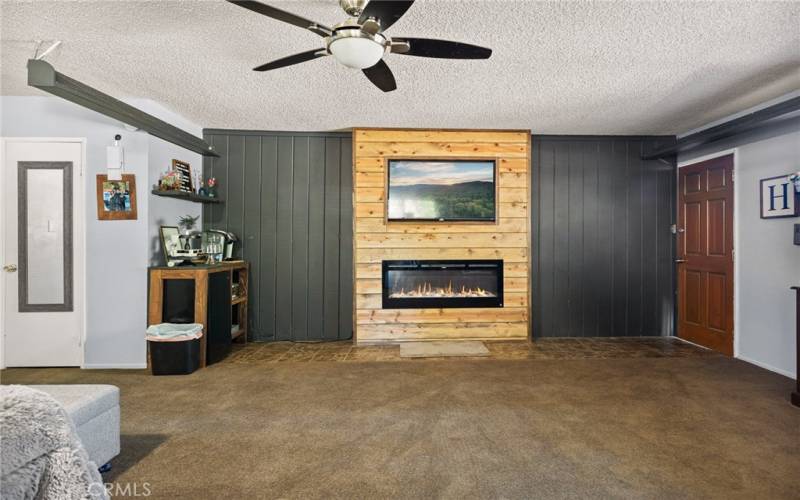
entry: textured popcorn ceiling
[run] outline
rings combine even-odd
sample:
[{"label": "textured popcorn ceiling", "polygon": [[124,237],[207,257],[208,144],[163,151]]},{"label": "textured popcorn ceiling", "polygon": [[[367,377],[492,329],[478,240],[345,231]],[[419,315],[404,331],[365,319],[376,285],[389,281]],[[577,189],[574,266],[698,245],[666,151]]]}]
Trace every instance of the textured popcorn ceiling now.
[{"label": "textured popcorn ceiling", "polygon": [[[400,89],[387,95],[374,88],[360,72],[343,67],[330,57],[259,75],[250,68],[281,56],[321,46],[322,39],[305,30],[260,16],[221,1],[204,1],[2,2],[1,63],[3,95],[41,95],[40,91],[26,86],[25,60],[34,54],[35,40],[63,40],[63,45],[47,58],[59,71],[118,97],[141,97],[156,100],[205,127],[277,130],[336,130],[356,126],[530,128],[536,133],[593,134],[635,134],[678,133],[800,88],[800,2],[729,2],[705,3],[671,1],[595,3],[569,2],[420,0],[387,33],[391,35],[447,38],[491,47],[495,52],[488,61],[454,61],[387,55]],[[274,2],[277,6],[329,25],[345,19],[335,0]]]}]

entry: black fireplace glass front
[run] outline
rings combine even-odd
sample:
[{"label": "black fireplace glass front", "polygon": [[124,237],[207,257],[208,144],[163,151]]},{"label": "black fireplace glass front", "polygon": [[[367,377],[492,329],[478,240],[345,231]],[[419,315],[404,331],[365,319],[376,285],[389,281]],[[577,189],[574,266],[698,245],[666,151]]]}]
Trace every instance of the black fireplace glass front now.
[{"label": "black fireplace glass front", "polygon": [[503,260],[417,260],[415,261],[382,261],[382,308],[387,309],[416,308],[458,308],[481,307],[503,307]]}]

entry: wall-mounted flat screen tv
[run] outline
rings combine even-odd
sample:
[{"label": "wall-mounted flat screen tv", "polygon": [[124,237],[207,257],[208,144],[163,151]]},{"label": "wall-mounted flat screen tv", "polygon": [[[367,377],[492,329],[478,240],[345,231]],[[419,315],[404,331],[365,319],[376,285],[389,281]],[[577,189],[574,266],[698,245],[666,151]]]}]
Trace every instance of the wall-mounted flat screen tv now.
[{"label": "wall-mounted flat screen tv", "polygon": [[496,165],[494,160],[393,160],[388,160],[388,207],[387,220],[392,221],[482,221],[491,222],[496,220]]}]

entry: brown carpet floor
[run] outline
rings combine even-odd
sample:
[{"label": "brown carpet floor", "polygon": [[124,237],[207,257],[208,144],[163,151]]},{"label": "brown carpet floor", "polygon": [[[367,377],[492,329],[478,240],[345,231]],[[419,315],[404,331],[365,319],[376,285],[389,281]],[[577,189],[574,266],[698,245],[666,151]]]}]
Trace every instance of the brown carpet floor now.
[{"label": "brown carpet floor", "polygon": [[564,359],[505,359],[421,361],[315,362],[224,362],[183,377],[153,377],[142,371],[95,371],[71,369],[12,369],[2,372],[2,383],[108,383],[120,386],[122,397],[122,452],[105,480],[142,491],[145,482],[152,498],[569,498],[799,498],[800,494],[800,410],[787,404],[793,381],[739,361],[707,356]]}]

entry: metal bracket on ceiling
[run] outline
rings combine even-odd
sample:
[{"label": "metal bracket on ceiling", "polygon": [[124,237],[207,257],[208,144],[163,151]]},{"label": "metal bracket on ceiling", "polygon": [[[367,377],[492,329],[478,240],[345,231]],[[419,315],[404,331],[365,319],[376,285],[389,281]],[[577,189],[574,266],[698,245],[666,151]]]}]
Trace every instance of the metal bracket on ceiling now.
[{"label": "metal bracket on ceiling", "polygon": [[40,53],[39,52],[41,48],[45,41],[39,40],[36,47],[33,59],[36,60],[41,60],[43,59],[61,45],[62,41],[58,40],[51,42],[50,46],[46,49]]}]

